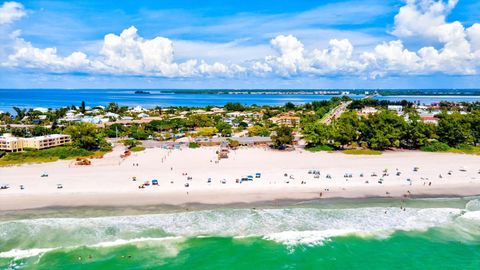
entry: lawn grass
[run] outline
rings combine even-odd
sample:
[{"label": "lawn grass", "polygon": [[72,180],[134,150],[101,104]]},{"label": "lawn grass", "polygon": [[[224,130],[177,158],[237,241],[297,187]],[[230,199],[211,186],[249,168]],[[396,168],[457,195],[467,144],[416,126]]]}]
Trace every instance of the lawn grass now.
[{"label": "lawn grass", "polygon": [[129,149],[129,150],[133,152],[139,152],[145,150],[145,147],[140,146],[136,146]]},{"label": "lawn grass", "polygon": [[316,145],[318,146],[314,146],[308,147],[310,146],[305,147],[305,150],[312,152],[315,152],[326,151],[330,152],[334,150],[333,147],[326,145]]},{"label": "lawn grass", "polygon": [[41,150],[32,150],[21,152],[8,153],[0,159],[0,166],[19,165],[21,164],[36,163],[52,162],[63,159],[73,159],[77,157],[100,156],[106,153],[100,151],[94,152],[79,148],[68,146],[62,146]]},{"label": "lawn grass", "polygon": [[382,153],[382,151],[373,150],[369,149],[350,149],[346,150],[344,150],[341,152],[345,154],[356,155],[381,155]]},{"label": "lawn grass", "polygon": [[437,142],[429,145],[427,145],[421,148],[422,151],[431,152],[439,152],[450,153],[469,154],[473,154],[480,155],[480,146],[464,145],[460,145],[456,147],[450,147],[446,144]]},{"label": "lawn grass", "polygon": [[476,147],[466,148],[451,148],[446,151],[446,152],[453,153],[469,154],[473,154],[480,155],[480,146],[474,146]]}]

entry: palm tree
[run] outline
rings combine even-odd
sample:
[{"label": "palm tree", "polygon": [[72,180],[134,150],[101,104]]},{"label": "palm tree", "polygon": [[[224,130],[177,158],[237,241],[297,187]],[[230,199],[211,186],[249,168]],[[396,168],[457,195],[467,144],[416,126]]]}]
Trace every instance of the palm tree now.
[{"label": "palm tree", "polygon": [[26,114],[27,109],[22,109],[17,107],[13,107],[14,111],[15,109],[16,115],[15,120],[20,120],[24,118]]}]

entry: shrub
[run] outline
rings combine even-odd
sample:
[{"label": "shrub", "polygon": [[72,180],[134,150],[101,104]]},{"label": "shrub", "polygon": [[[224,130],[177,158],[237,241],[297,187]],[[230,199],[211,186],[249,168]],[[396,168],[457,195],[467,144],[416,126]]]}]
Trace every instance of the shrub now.
[{"label": "shrub", "polygon": [[234,149],[235,148],[239,147],[240,144],[238,140],[229,139],[228,142],[229,147]]},{"label": "shrub", "polygon": [[2,157],[7,153],[5,151],[0,151],[0,158]]},{"label": "shrub", "polygon": [[61,147],[56,147],[48,149],[40,150],[34,150],[19,152],[10,153],[1,158],[0,166],[1,165],[16,164],[36,162],[46,162],[55,161],[59,159],[64,159],[76,157],[89,156],[93,154],[93,152],[80,148],[68,146],[63,146]]},{"label": "shrub", "polygon": [[195,148],[199,148],[200,146],[198,143],[194,142],[189,142],[188,147],[194,149]]},{"label": "shrub", "polygon": [[465,152],[472,152],[474,150],[474,146],[467,144],[460,144],[456,146],[456,148]]},{"label": "shrub", "polygon": [[140,146],[136,146],[129,149],[133,152],[139,152],[145,150],[145,147]]},{"label": "shrub", "polygon": [[433,152],[445,152],[449,150],[451,148],[445,143],[444,143],[437,141],[433,141],[429,142],[423,146],[421,148],[422,151]]},{"label": "shrub", "polygon": [[126,139],[128,140],[123,140],[122,142],[126,147],[131,148],[138,146],[140,143],[140,142],[134,139]]},{"label": "shrub", "polygon": [[305,150],[313,152],[326,151],[332,151],[334,150],[333,147],[332,147],[328,145],[317,145],[315,146],[307,146],[305,149]]},{"label": "shrub", "polygon": [[380,151],[368,149],[350,149],[348,150],[341,151],[345,154],[356,155],[380,155],[383,153]]}]

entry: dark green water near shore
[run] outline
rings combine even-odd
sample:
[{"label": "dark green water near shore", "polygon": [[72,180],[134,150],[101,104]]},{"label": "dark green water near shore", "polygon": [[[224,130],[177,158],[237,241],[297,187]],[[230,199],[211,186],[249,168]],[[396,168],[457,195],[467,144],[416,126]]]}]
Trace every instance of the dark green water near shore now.
[{"label": "dark green water near shore", "polygon": [[230,207],[226,208],[190,207],[188,211],[174,208],[110,209],[53,209],[4,213],[0,213],[0,269],[480,269],[480,198],[453,199],[417,199],[404,202],[396,200],[375,200],[341,201],[324,204],[316,202],[293,204]]}]

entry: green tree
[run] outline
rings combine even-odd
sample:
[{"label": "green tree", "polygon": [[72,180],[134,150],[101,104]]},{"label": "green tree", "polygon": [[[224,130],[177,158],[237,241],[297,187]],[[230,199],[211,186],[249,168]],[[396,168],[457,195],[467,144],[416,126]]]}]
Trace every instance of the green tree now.
[{"label": "green tree", "polygon": [[187,117],[187,125],[191,127],[212,127],[214,124],[214,122],[208,115],[204,114],[193,114]]},{"label": "green tree", "polygon": [[215,127],[201,127],[203,128],[198,128],[197,133],[198,136],[211,136],[215,135],[218,131]]},{"label": "green tree", "polygon": [[112,102],[108,104],[106,108],[106,111],[114,113],[118,112],[119,108],[118,104],[114,102]]},{"label": "green tree", "polygon": [[10,113],[7,112],[5,113],[0,114],[0,122],[7,124],[10,124],[12,121],[12,117]]},{"label": "green tree", "polygon": [[468,121],[470,124],[471,129],[474,140],[474,144],[476,145],[480,144],[480,109],[478,109],[473,111],[466,117],[468,117]]},{"label": "green tree", "polygon": [[133,139],[130,139],[122,141],[123,144],[130,149],[141,144],[139,141]]},{"label": "green tree", "polygon": [[65,128],[64,133],[70,135],[73,143],[76,146],[88,150],[95,150],[99,149],[101,144],[104,139],[101,132],[95,125],[88,123],[81,123],[79,124],[73,124]]},{"label": "green tree", "polygon": [[221,133],[222,136],[231,136],[232,132],[232,126],[229,124],[223,121],[219,121],[215,126],[219,133]]},{"label": "green tree", "polygon": [[291,102],[287,102],[284,107],[286,111],[296,110],[294,109],[296,109],[296,105]]},{"label": "green tree", "polygon": [[418,149],[427,144],[431,140],[436,138],[436,125],[434,124],[424,123],[420,118],[416,112],[409,113],[409,122],[403,134],[403,137],[401,142],[401,146],[405,148],[414,149]]},{"label": "green tree", "polygon": [[81,102],[80,111],[81,113],[85,113],[86,111],[86,106],[85,101],[83,101]]},{"label": "green tree", "polygon": [[382,111],[374,114],[371,114],[367,120],[365,121],[365,125],[361,126],[363,136],[367,143],[370,148],[375,149],[383,150],[392,147],[399,147],[401,139],[403,135],[406,125],[406,123],[403,117],[399,116],[393,112],[389,111]]},{"label": "green tree", "polygon": [[106,136],[110,137],[108,138],[122,137],[125,135],[126,129],[124,125],[116,123],[114,123],[106,128],[105,130]]},{"label": "green tree", "polygon": [[356,112],[344,112],[339,118],[335,119],[332,125],[332,130],[333,129],[332,133],[335,147],[341,147],[352,144],[353,142],[357,142],[360,134],[359,130],[360,124],[360,120]]},{"label": "green tree", "polygon": [[321,123],[318,121],[313,123],[309,123],[305,125],[302,131],[304,136],[305,141],[307,142],[309,146],[328,145],[332,142],[333,138],[332,132],[333,134],[332,126]]},{"label": "green tree", "polygon": [[438,116],[440,119],[438,124],[437,133],[440,141],[445,143],[453,147],[457,146],[461,144],[473,144],[474,140],[474,135],[472,131],[470,123],[465,116],[457,112],[450,114],[444,112]]},{"label": "green tree", "polygon": [[168,131],[170,130],[175,131],[179,129],[184,128],[186,125],[186,120],[178,118],[173,118],[175,119],[169,119],[157,120],[151,121],[151,122],[147,124],[145,128],[149,130],[158,132],[163,131]]},{"label": "green tree", "polygon": [[234,149],[238,148],[240,144],[238,140],[228,139],[228,146],[233,149]]},{"label": "green tree", "polygon": [[294,138],[293,133],[293,129],[288,126],[282,125],[275,128],[274,132],[271,137],[273,144],[275,148],[280,148],[286,146],[284,145],[289,145],[293,143]]},{"label": "green tree", "polygon": [[270,130],[267,128],[263,126],[258,125],[254,125],[248,128],[248,135],[251,136],[262,136],[266,137],[270,136]]},{"label": "green tree", "polygon": [[13,107],[13,108],[16,113],[15,120],[19,121],[23,119],[26,115],[27,110],[26,109],[22,109],[18,107]]},{"label": "green tree", "polygon": [[146,140],[151,134],[152,133],[148,131],[143,128],[145,127],[141,126],[134,125],[130,127],[129,132],[129,136],[137,140]]},{"label": "green tree", "polygon": [[228,111],[244,111],[246,108],[241,104],[237,102],[235,103],[229,102],[225,104],[224,108]]},{"label": "green tree", "polygon": [[50,134],[51,129],[36,125],[31,131],[31,135],[34,136],[40,136]]}]

